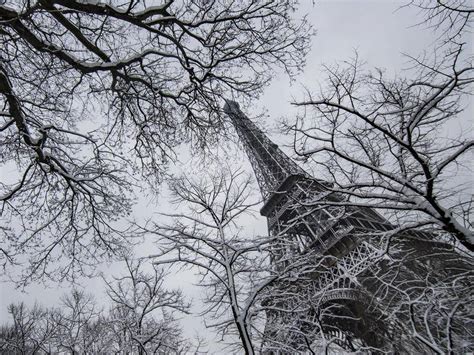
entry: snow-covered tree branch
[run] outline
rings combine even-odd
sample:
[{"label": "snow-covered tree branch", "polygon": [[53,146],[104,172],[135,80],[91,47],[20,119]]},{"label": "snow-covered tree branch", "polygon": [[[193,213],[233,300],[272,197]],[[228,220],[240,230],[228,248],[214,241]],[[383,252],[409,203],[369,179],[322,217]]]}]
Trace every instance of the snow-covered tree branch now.
[{"label": "snow-covered tree branch", "polygon": [[134,260],[131,255],[123,257],[126,267],[126,274],[119,276],[114,276],[112,280],[104,280],[107,287],[107,294],[112,302],[109,319],[109,324],[117,338],[116,344],[122,347],[115,350],[120,351],[126,350],[139,354],[157,353],[174,351],[178,353],[184,351],[189,344],[181,340],[180,329],[173,315],[175,311],[187,313],[189,307],[179,290],[166,290],[163,285],[165,275],[163,270],[153,267],[151,274],[144,271],[145,264],[143,259]]},{"label": "snow-covered tree branch", "polygon": [[156,235],[159,252],[150,256],[156,265],[178,265],[198,271],[201,280],[199,284],[205,289],[206,294],[204,302],[205,306],[201,313],[206,317],[208,326],[216,329],[230,345],[248,354],[257,353],[257,344],[261,342],[264,312],[255,312],[256,306],[260,301],[262,292],[280,276],[269,269],[269,248],[275,237],[258,237],[242,235],[240,217],[250,212],[257,202],[250,199],[250,180],[240,171],[217,173],[210,179],[194,180],[184,176],[172,180],[171,187],[177,203],[184,204],[188,209],[187,213],[171,215],[175,222],[170,225],[162,225],[155,223],[142,229],[142,233]]},{"label": "snow-covered tree branch", "polygon": [[335,201],[334,205],[373,207],[391,219],[394,224],[411,224],[434,232],[433,236],[440,234],[451,237],[470,251],[474,251],[474,238],[472,222],[472,164],[474,143],[471,125],[461,123],[468,120],[474,77],[473,59],[469,52],[470,11],[459,13],[440,2],[435,7],[438,14],[426,13],[437,29],[454,13],[459,17],[442,36],[445,40],[428,49],[434,52],[434,56],[410,57],[412,67],[394,79],[380,69],[367,70],[358,55],[343,64],[326,67],[327,81],[318,94],[307,90],[305,98],[294,102],[302,111],[296,120],[287,120],[284,128],[293,135],[293,148],[297,155],[323,177],[332,183],[330,190],[345,195],[345,201]]},{"label": "snow-covered tree branch", "polygon": [[30,264],[21,279],[25,281],[45,276],[60,280],[84,272],[102,258],[118,252],[124,243],[115,221],[128,215],[133,201],[132,186],[148,181],[154,186],[160,182],[169,162],[176,158],[175,147],[183,141],[191,141],[201,147],[210,146],[222,129],[221,107],[223,95],[251,98],[258,96],[275,68],[282,68],[291,76],[303,66],[311,28],[305,20],[295,21],[292,16],[295,9],[292,1],[236,1],[164,0],[152,5],[146,1],[21,0],[0,4],[0,124],[1,168],[13,172],[0,186],[0,196],[4,228],[0,229],[2,259],[8,264],[12,260]]}]

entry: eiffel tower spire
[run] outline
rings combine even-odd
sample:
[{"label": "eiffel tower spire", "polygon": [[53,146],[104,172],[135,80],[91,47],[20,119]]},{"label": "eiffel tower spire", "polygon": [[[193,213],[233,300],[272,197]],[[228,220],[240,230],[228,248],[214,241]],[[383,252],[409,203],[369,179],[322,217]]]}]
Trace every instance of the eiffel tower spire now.
[{"label": "eiffel tower spire", "polygon": [[223,111],[230,117],[240,139],[249,158],[262,194],[265,200],[273,193],[277,191],[279,186],[290,176],[300,176],[309,178],[310,176],[291,159],[256,126],[240,109],[238,104],[233,101],[227,100]]}]

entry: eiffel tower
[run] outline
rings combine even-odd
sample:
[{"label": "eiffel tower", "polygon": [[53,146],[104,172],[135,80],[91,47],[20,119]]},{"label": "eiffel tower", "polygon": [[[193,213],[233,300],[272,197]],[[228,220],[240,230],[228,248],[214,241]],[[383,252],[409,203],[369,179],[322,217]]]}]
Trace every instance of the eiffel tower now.
[{"label": "eiffel tower", "polygon": [[[312,177],[294,162],[255,125],[240,109],[237,103],[228,100],[223,110],[230,118],[251,163],[264,200],[260,213],[267,218],[269,234],[281,237],[275,246],[272,261],[273,267],[282,270],[298,258],[316,262],[309,274],[296,270],[301,276],[294,281],[285,281],[275,285],[270,298],[265,301],[267,319],[265,353],[286,353],[308,351],[322,331],[326,337],[343,349],[352,351],[362,348],[411,353],[415,352],[424,353],[430,349],[416,343],[412,343],[403,335],[409,321],[402,315],[396,320],[386,315],[396,313],[400,305],[400,297],[395,295],[381,299],[380,294],[389,292],[385,281],[378,276],[382,271],[392,284],[401,285],[415,294],[423,289],[430,269],[435,270],[438,278],[453,277],[454,273],[446,272],[454,265],[460,266],[460,258],[448,244],[432,241],[431,236],[423,232],[398,233],[392,245],[395,249],[391,256],[403,259],[403,266],[392,272],[389,259],[380,255],[382,235],[396,229],[389,221],[370,208],[345,207],[344,196],[332,191],[329,183]],[[436,263],[429,257],[434,251],[438,256]]]}]

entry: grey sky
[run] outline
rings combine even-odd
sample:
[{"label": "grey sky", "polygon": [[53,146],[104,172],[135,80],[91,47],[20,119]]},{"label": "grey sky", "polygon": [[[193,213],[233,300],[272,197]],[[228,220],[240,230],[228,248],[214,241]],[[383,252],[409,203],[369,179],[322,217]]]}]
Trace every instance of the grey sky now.
[{"label": "grey sky", "polygon": [[[315,88],[323,84],[322,63],[329,64],[351,58],[357,50],[361,59],[367,61],[367,66],[387,68],[389,74],[400,73],[403,68],[407,66],[407,59],[402,56],[401,52],[416,55],[424,48],[428,48],[435,38],[433,32],[422,27],[412,27],[421,20],[417,9],[410,8],[398,9],[404,2],[354,0],[350,1],[319,1],[313,6],[310,0],[301,0],[302,6],[301,13],[308,13],[310,21],[317,31],[317,36],[313,38],[312,49],[309,55],[305,71],[290,85],[286,77],[277,77],[266,90],[262,97],[255,105],[260,110],[266,108],[268,112],[267,126],[273,131],[279,118],[284,115],[293,115],[294,111],[289,103],[293,97],[302,98],[302,87]],[[9,303],[23,301],[30,305],[36,300],[45,305],[56,305],[61,295],[68,290],[69,285],[31,285],[22,292],[15,290],[11,283],[6,282],[1,285],[0,298],[0,324],[7,319],[6,307]],[[135,210],[139,217],[154,210],[164,211],[170,208],[167,202],[166,189],[163,187],[163,195],[152,203],[143,202]],[[196,330],[206,335],[200,320],[187,318],[184,325],[187,336],[193,336]],[[249,233],[265,233],[266,221],[261,218],[249,220]],[[103,298],[101,280],[86,280],[87,291]],[[189,287],[186,282],[190,279],[185,276],[171,280],[170,284],[180,286],[190,294],[196,294],[198,289]],[[115,270],[116,265],[104,266],[105,271]],[[280,135],[271,135],[280,144]],[[249,169],[248,163],[243,162],[244,168]],[[146,246],[140,252],[147,252]],[[2,180],[6,177],[1,173]]]}]

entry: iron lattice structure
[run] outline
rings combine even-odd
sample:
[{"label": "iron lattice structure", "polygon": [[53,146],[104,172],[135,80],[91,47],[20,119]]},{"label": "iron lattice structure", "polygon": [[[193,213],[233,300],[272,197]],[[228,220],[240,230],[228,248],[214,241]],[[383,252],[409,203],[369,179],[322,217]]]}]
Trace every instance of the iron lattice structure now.
[{"label": "iron lattice structure", "polygon": [[[288,346],[288,351],[296,350],[301,351],[307,350],[317,337],[316,324],[340,346],[349,350],[355,350],[357,344],[387,351],[398,350],[423,352],[427,350],[416,344],[410,344],[403,335],[405,319],[389,319],[385,316],[399,306],[395,297],[379,305],[379,295],[385,281],[378,278],[376,270],[384,269],[386,261],[378,259],[377,265],[373,264],[382,239],[376,237],[395,228],[392,224],[370,208],[354,207],[344,207],[343,203],[326,203],[331,202],[343,202],[344,197],[331,191],[331,187],[327,182],[313,178],[286,155],[241,111],[237,103],[227,100],[224,110],[231,120],[253,167],[264,201],[261,214],[266,217],[270,235],[284,236],[274,250],[273,261],[275,267],[281,268],[296,258],[302,257],[318,260],[319,265],[311,275],[296,282],[283,282],[274,286],[273,297],[265,301],[269,309],[286,309],[290,311],[267,311],[267,338],[274,338],[277,345],[274,349],[274,353],[281,353],[283,338]],[[394,275],[386,271],[391,283],[402,283],[415,293],[422,289],[427,276],[419,260],[428,260],[428,256],[434,249],[439,257],[437,267],[431,262],[430,267],[439,269],[440,275],[453,264],[459,265],[459,257],[447,244],[435,243],[423,232],[410,232],[410,235],[399,235],[396,251],[404,260],[404,264]],[[302,316],[297,312],[303,302],[308,304],[302,312]],[[421,275],[410,282],[406,282],[408,275]],[[265,352],[272,353],[271,340]],[[331,310],[326,316],[322,310]],[[447,273],[446,278],[454,276]],[[293,332],[286,329],[297,329]]]}]

